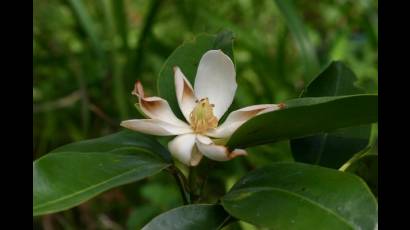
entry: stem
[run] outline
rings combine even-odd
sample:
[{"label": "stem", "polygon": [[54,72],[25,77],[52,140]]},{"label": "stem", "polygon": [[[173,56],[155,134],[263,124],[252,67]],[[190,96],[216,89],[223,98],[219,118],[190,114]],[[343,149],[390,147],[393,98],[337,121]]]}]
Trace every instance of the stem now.
[{"label": "stem", "polygon": [[185,176],[181,173],[179,169],[173,165],[169,168],[169,170],[174,177],[180,190],[181,196],[183,200],[184,205],[190,204],[191,203],[189,189],[188,191],[187,182]]},{"label": "stem", "polygon": [[[198,202],[202,200],[204,195],[206,185],[209,177],[209,173],[207,173],[204,178],[203,181],[203,182],[200,187],[199,194]],[[208,168],[209,166],[209,171],[213,170],[215,164],[213,162],[209,162]]]},{"label": "stem", "polygon": [[125,92],[125,88],[123,80],[123,75],[122,69],[119,67],[124,65],[123,64],[117,54],[117,51],[114,51],[111,55],[112,66],[113,76],[113,87],[114,99],[119,110],[121,119],[126,119],[128,115],[127,98],[126,100]]},{"label": "stem", "polygon": [[190,166],[188,172],[188,185],[190,189],[191,193],[190,194],[190,198],[192,202],[195,202],[197,197],[196,197],[195,193],[196,189],[196,187],[194,183],[194,178],[196,177],[195,172],[195,168]]},{"label": "stem", "polygon": [[364,149],[358,153],[357,153],[349,160],[339,168],[340,171],[344,171],[352,164],[362,157],[370,150],[371,150],[371,146],[370,145],[368,146]]},{"label": "stem", "polygon": [[201,178],[202,173],[198,167],[189,167],[189,172],[188,181],[190,190],[191,200],[192,203],[197,203],[202,199],[201,194],[201,184],[198,182],[201,181],[202,176]]},{"label": "stem", "polygon": [[237,220],[233,217],[229,215],[225,220],[224,218],[224,220],[221,224],[217,229],[221,229],[231,223]]}]

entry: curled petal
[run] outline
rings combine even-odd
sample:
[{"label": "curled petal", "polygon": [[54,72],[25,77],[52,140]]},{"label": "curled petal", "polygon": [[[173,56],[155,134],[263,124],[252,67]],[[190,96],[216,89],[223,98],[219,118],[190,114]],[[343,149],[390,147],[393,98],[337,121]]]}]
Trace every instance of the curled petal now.
[{"label": "curled petal", "polygon": [[186,125],[184,126],[180,126],[164,122],[160,120],[150,119],[132,119],[134,120],[130,120],[122,121],[120,125],[126,128],[136,131],[152,135],[163,136],[179,135],[182,134],[191,133],[192,131],[190,127]]},{"label": "curled petal", "polygon": [[188,122],[190,122],[190,114],[193,110],[196,105],[196,97],[195,97],[193,89],[190,83],[182,72],[179,67],[174,67],[174,72],[175,84],[176,94],[179,106],[181,111]]},{"label": "curled petal", "polygon": [[195,94],[198,99],[208,98],[210,103],[215,105],[214,109],[214,113],[217,118],[220,119],[232,103],[237,88],[235,68],[232,60],[220,50],[210,50],[204,54],[200,60],[195,80],[194,88]]},{"label": "curled petal", "polygon": [[210,130],[206,135],[216,138],[229,138],[235,130],[248,120],[253,117],[264,113],[274,111],[280,109],[281,107],[280,105],[272,104],[263,104],[259,105],[254,105],[250,106],[231,112],[228,116],[224,123],[215,129]]},{"label": "curled petal", "polygon": [[201,135],[197,135],[196,142],[198,149],[202,154],[211,159],[217,161],[226,161],[234,158],[240,156],[247,155],[246,151],[242,149],[235,149],[234,151],[230,152],[226,146],[221,145],[217,145],[209,138],[205,136]]},{"label": "curled petal", "polygon": [[168,144],[168,148],[171,153],[173,156],[175,158],[186,165],[191,166],[197,166],[202,158],[202,154],[200,154],[196,148],[195,143],[196,135],[194,134],[185,134],[176,137],[171,141]]},{"label": "curled petal", "polygon": [[148,117],[153,119],[158,120],[178,126],[188,126],[186,123],[177,118],[174,114],[167,101],[159,97],[145,97],[144,90],[142,84],[138,81],[136,81],[132,94],[138,97],[140,107],[142,112]]}]

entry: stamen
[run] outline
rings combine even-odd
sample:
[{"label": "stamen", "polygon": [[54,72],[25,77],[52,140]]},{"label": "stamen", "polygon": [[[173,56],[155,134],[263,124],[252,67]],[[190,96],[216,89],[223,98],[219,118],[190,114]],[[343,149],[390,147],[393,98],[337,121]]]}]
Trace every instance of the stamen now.
[{"label": "stamen", "polygon": [[213,105],[209,103],[208,98],[201,98],[193,110],[190,115],[190,121],[192,129],[197,133],[203,133],[207,131],[208,129],[212,128],[216,128],[218,123],[218,119],[214,116],[213,111]]}]

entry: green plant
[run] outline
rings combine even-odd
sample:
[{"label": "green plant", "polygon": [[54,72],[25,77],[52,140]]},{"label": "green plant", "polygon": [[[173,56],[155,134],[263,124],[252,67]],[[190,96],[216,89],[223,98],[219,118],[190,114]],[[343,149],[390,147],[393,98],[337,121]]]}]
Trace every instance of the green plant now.
[{"label": "green plant", "polygon": [[[241,220],[257,226],[277,229],[373,229],[377,226],[378,216],[377,201],[365,181],[351,172],[358,173],[359,162],[372,152],[373,142],[370,124],[378,123],[378,94],[366,94],[355,85],[356,78],[353,72],[341,62],[332,62],[307,85],[299,98],[282,101],[285,107],[279,110],[263,113],[248,120],[237,129],[225,144],[229,150],[240,149],[287,140],[291,140],[292,154],[297,162],[283,162],[271,163],[245,174],[240,180],[233,182],[228,191],[211,191],[206,187],[213,182],[207,176],[214,164],[226,164],[204,160],[196,167],[188,167],[173,161],[171,154],[163,144],[167,139],[154,139],[153,137],[130,131],[123,131],[100,138],[78,142],[60,147],[34,161],[33,166],[34,193],[33,215],[37,216],[69,209],[109,189],[140,180],[163,171],[173,176],[180,190],[181,198],[186,205],[166,212],[153,219],[142,229],[215,229],[228,228],[235,222]],[[171,108],[180,119],[185,119],[179,109],[172,78],[174,65],[180,67],[191,83],[194,81],[195,72],[201,56],[207,51],[220,49],[234,60],[232,32],[226,31],[215,35],[199,35],[192,41],[184,43],[171,54],[165,63],[158,77],[158,94],[168,101]]]}]

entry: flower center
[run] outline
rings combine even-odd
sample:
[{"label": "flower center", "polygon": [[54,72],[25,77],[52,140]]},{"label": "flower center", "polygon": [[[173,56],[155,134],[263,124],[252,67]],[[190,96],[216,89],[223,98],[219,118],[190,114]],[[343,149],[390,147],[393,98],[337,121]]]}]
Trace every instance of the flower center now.
[{"label": "flower center", "polygon": [[218,120],[217,117],[215,117],[213,113],[213,109],[214,105],[209,103],[209,102],[208,98],[204,98],[199,101],[193,110],[190,115],[190,123],[193,130],[197,133],[203,133],[207,131],[208,129],[212,128],[216,128],[218,124]]}]

